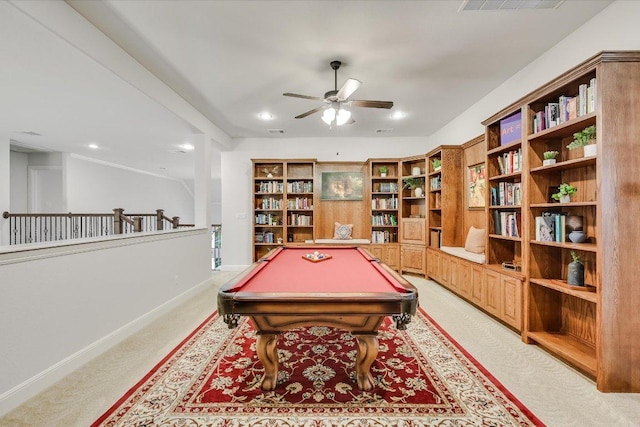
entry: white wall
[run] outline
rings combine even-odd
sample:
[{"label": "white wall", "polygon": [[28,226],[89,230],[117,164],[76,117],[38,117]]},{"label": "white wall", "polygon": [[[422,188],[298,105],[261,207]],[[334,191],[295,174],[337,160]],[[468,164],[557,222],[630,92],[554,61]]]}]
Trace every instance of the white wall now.
[{"label": "white wall", "polygon": [[78,213],[102,212],[107,213],[112,212],[114,208],[122,208],[131,213],[153,213],[158,209],[163,209],[168,217],[179,216],[182,223],[194,223],[194,203],[193,196],[181,181],[103,163],[99,163],[91,160],[72,155],[65,161],[67,209],[71,212]]},{"label": "white wall", "polygon": [[[232,152],[222,152],[222,200],[223,204],[222,219],[222,251],[223,269],[242,269],[251,263],[252,225],[253,218],[251,184],[251,158],[314,158],[320,161],[352,161],[363,162],[369,158],[384,157],[403,157],[427,152],[436,146],[427,144],[426,138],[383,138],[379,137],[365,138],[335,138],[261,139],[263,138],[237,140],[237,146]],[[455,141],[459,144],[466,141]]]},{"label": "white wall", "polygon": [[9,211],[16,213],[23,213],[27,212],[28,206],[28,191],[27,187],[28,177],[28,154],[24,153],[10,151],[10,202]]},{"label": "white wall", "polygon": [[[16,252],[0,247],[0,338],[0,415],[101,353],[109,347],[147,324],[161,314],[209,282],[210,276],[210,233],[206,228],[186,231],[175,231],[60,247],[42,245],[44,249]],[[211,301],[213,311],[216,301]]]},{"label": "white wall", "polygon": [[618,0],[568,36],[482,99],[428,138],[429,141],[445,141],[468,140],[485,131],[481,122],[527,94],[601,51],[608,50],[640,50],[640,2],[635,0],[627,1]]}]

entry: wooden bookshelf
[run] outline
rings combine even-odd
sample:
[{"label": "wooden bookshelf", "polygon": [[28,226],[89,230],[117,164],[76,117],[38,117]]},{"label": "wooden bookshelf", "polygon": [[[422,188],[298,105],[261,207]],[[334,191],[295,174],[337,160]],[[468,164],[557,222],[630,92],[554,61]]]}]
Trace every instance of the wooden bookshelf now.
[{"label": "wooden bookshelf", "polygon": [[[640,212],[640,199],[628,196],[639,186],[637,144],[640,139],[640,96],[630,95],[640,93],[640,52],[602,52],[534,91],[485,121],[487,141],[487,164],[490,185],[506,182],[521,183],[522,202],[514,207],[495,202],[487,211],[487,254],[489,264],[497,269],[502,261],[513,259],[521,261],[525,279],[523,340],[540,346],[595,379],[599,390],[605,392],[640,392],[640,324],[635,320],[640,301],[640,264],[635,253],[640,243],[640,232],[634,212]],[[590,240],[583,243],[572,243],[566,238],[567,230],[562,230],[550,241],[536,240],[536,218],[544,214],[580,218],[583,230]],[[566,147],[573,139],[573,134],[593,125],[597,128],[597,156],[583,157],[582,149],[570,150]],[[519,212],[521,216],[520,238],[510,238],[494,228],[495,212]],[[581,289],[565,284],[572,250],[581,256],[585,266],[585,283],[590,286]],[[518,111],[521,115],[521,138],[504,146],[500,144],[500,122]],[[522,152],[522,171],[502,171],[497,159],[516,148]],[[578,188],[569,203],[557,203],[549,197],[561,183],[568,183]],[[564,105],[574,102],[573,97],[586,108],[574,114],[566,114],[550,126],[548,112],[564,112]],[[559,151],[555,164],[543,165],[544,151]],[[541,116],[546,116],[544,126],[540,127]]]},{"label": "wooden bookshelf", "polygon": [[286,243],[299,243],[314,239],[314,171],[315,159],[294,159],[290,160],[276,159],[252,159],[254,220],[253,225],[253,257],[255,261],[266,254],[271,250]]},{"label": "wooden bookshelf", "polygon": [[[427,166],[425,154],[401,159],[400,164],[401,179],[399,183],[402,189],[400,196],[400,241],[401,245],[400,258],[400,271],[405,272],[426,275],[426,214],[427,210],[426,197],[427,184],[426,180]],[[417,195],[414,189],[403,188],[406,179],[417,179],[422,181],[421,191]]]},{"label": "wooden bookshelf", "polygon": [[399,246],[400,202],[400,191],[402,187],[400,180],[400,168],[399,159],[369,159],[369,172],[371,195],[370,206],[371,228],[371,239],[370,251],[384,263],[397,270],[399,266],[399,258],[400,250]]}]

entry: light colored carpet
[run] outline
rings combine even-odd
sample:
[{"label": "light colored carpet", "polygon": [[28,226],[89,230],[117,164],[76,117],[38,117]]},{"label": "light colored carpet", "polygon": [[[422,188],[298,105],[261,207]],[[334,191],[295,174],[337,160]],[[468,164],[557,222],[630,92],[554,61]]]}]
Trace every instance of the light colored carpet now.
[{"label": "light colored carpet", "polygon": [[[522,343],[518,335],[435,283],[424,279],[406,276],[419,290],[421,307],[476,359],[485,367],[527,407],[549,426],[640,426],[640,394],[601,394],[596,389],[594,383],[536,347]],[[0,426],[88,426],[104,412],[207,317],[216,307],[216,296],[218,287],[234,276],[235,272],[214,272],[215,285],[67,377],[35,398],[0,419]]]}]

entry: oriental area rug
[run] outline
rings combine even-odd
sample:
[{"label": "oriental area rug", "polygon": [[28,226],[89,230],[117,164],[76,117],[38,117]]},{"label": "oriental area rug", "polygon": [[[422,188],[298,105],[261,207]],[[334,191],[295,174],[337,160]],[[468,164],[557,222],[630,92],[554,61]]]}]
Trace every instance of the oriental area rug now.
[{"label": "oriental area rug", "polygon": [[405,331],[397,331],[387,317],[379,333],[379,353],[371,368],[377,386],[370,392],[358,390],[355,380],[356,339],[347,332],[325,327],[302,328],[283,333],[277,342],[280,365],[276,390],[267,393],[259,388],[263,367],[256,354],[255,332],[250,322],[244,317],[237,328],[230,330],[217,314],[213,314],[91,426],[255,426],[286,427],[303,426],[378,427],[401,426],[543,426],[541,422],[420,309]]}]

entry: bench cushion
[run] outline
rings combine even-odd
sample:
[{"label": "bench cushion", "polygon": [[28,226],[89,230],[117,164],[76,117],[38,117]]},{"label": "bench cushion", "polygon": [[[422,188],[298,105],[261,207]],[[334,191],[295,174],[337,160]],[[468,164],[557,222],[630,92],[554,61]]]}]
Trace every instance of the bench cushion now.
[{"label": "bench cushion", "polygon": [[333,244],[352,245],[356,245],[369,244],[371,240],[365,239],[359,239],[354,239],[345,240],[337,239],[315,239],[314,243],[317,244]]},{"label": "bench cushion", "polygon": [[484,253],[480,254],[475,253],[467,251],[462,247],[455,247],[443,246],[439,249],[444,252],[451,255],[473,262],[480,264],[484,264],[486,259]]}]

